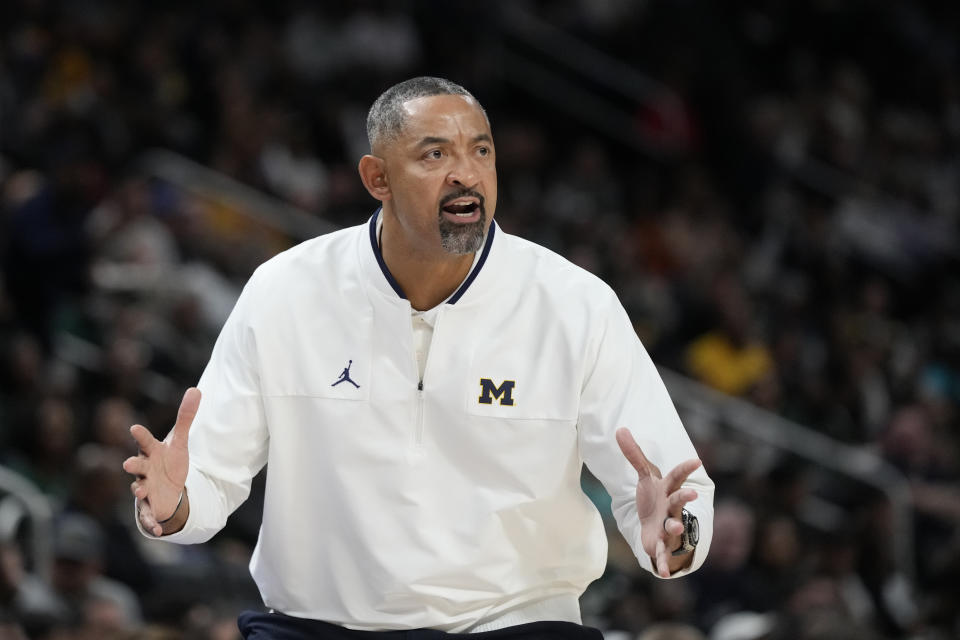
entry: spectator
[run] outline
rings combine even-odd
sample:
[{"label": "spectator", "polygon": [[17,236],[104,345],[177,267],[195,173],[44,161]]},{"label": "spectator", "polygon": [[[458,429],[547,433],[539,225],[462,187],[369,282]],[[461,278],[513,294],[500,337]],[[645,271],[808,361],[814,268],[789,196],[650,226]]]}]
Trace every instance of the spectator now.
[{"label": "spectator", "polygon": [[701,570],[692,582],[697,595],[694,609],[697,614],[697,620],[703,628],[710,628],[724,615],[754,608],[758,605],[759,594],[755,593],[757,586],[748,574],[750,561],[754,546],[756,522],[754,511],[746,504],[737,500],[725,499],[718,503],[715,510],[715,540],[710,555]]},{"label": "spectator", "polygon": [[638,636],[636,640],[706,640],[706,637],[697,628],[687,624],[677,623],[658,623],[651,626]]},{"label": "spectator", "polygon": [[[347,226],[369,212],[351,160],[366,143],[361,119],[373,85],[420,72],[447,75],[478,87],[495,123],[501,166],[500,224],[600,272],[615,286],[654,359],[829,435],[882,454],[909,476],[916,504],[917,582],[898,573],[891,552],[890,506],[875,498],[851,501],[842,518],[864,534],[837,546],[842,573],[823,571],[821,544],[799,545],[788,555],[801,571],[822,571],[842,595],[861,580],[876,607],[873,615],[835,623],[808,609],[777,637],[870,632],[897,636],[918,617],[930,637],[951,637],[960,623],[954,578],[960,565],[955,485],[960,481],[958,295],[960,99],[958,3],[741,3],[722,9],[707,1],[520,3],[596,50],[610,52],[651,81],[648,97],[617,97],[600,76],[578,85],[636,122],[639,135],[660,148],[659,160],[579,125],[584,106],[522,78],[514,61],[528,59],[566,82],[579,82],[506,7],[450,7],[428,0],[315,6],[295,0],[217,4],[217,11],[101,0],[64,4],[11,0],[0,5],[0,462],[44,484],[57,508],[81,488],[71,485],[81,443],[126,447],[129,421],[171,425],[180,388],[193,383],[251,262],[293,239],[233,229],[259,245],[255,253],[218,239],[236,206],[138,176],[139,158],[146,149],[164,147]],[[751,510],[756,529],[788,513],[795,538],[812,491],[823,486],[822,470],[802,461],[787,466],[766,448],[731,439],[711,419],[697,418],[712,443],[702,454],[728,461],[720,488]],[[740,564],[717,544],[702,574],[738,575],[730,590],[690,581],[704,603],[691,614],[704,633],[727,606],[784,609],[793,587],[765,588],[771,553],[755,550]],[[651,586],[617,570],[618,547],[614,543],[607,577],[588,593],[592,606],[640,629],[669,614]],[[190,564],[201,599],[219,591],[204,580],[220,566],[206,556]],[[158,579],[188,563],[145,551]],[[12,633],[72,635],[74,630],[9,624]],[[151,609],[182,636],[188,622]],[[573,46],[554,49],[584,63]],[[41,423],[52,437],[38,442]]]},{"label": "spectator", "polygon": [[762,614],[746,611],[727,614],[711,626],[709,640],[769,640],[776,625],[776,617],[772,614]]},{"label": "spectator", "polygon": [[70,619],[77,624],[92,624],[112,631],[137,629],[142,623],[140,605],[135,593],[123,584],[105,577],[102,573],[105,540],[102,529],[96,522],[87,516],[76,514],[68,514],[61,517],[56,529],[52,583],[57,595],[65,601],[70,611]]},{"label": "spectator", "polygon": [[[21,548],[15,540],[9,538],[10,532],[3,532],[0,541],[0,620],[7,618],[11,626],[18,622],[23,626],[22,632],[29,632],[31,636],[38,634],[43,630],[68,620],[69,611],[66,604],[41,577],[27,570]],[[0,633],[0,638],[8,637]]]}]

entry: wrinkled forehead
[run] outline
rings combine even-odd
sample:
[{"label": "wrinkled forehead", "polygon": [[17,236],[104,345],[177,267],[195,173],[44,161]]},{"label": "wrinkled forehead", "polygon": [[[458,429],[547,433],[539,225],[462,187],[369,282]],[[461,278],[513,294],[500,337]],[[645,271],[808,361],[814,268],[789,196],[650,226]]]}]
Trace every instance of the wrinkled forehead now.
[{"label": "wrinkled forehead", "polygon": [[438,137],[451,138],[465,136],[472,139],[482,134],[491,135],[489,122],[479,103],[470,96],[458,95],[439,95],[415,98],[403,103],[402,108],[404,120],[400,136],[408,140],[426,137]]}]

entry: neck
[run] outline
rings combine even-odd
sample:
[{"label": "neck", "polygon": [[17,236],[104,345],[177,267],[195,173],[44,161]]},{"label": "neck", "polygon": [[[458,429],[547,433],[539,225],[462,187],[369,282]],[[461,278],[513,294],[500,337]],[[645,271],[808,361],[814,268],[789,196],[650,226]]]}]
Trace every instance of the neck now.
[{"label": "neck", "polygon": [[401,233],[395,233],[392,225],[385,216],[383,224],[380,242],[384,261],[414,309],[421,311],[433,308],[452,295],[468,274],[473,263],[474,254],[454,255],[439,249],[435,251],[426,251],[422,248],[409,246],[402,241]]}]

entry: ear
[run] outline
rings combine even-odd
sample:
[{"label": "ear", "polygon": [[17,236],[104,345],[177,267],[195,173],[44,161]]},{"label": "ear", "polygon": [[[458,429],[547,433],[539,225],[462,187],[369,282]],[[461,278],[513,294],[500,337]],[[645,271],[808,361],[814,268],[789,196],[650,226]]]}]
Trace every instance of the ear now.
[{"label": "ear", "polygon": [[372,197],[382,202],[390,199],[391,193],[388,183],[385,167],[385,161],[381,158],[368,154],[359,159],[358,170],[363,184]]}]

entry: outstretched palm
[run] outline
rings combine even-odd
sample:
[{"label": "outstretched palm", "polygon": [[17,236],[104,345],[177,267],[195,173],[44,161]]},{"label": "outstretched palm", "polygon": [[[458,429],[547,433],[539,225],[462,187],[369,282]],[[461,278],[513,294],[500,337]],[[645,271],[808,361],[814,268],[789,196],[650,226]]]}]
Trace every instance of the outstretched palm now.
[{"label": "outstretched palm", "polygon": [[169,442],[157,440],[143,425],[132,425],[131,432],[140,449],[139,455],[126,459],[123,464],[124,470],[138,477],[131,485],[132,492],[140,501],[140,520],[145,529],[158,536],[162,534],[162,528],[158,522],[170,517],[176,511],[185,483],[189,465],[188,446],[189,431],[199,406],[201,395],[197,388],[189,388],[184,395]]},{"label": "outstretched palm", "polygon": [[[669,576],[671,572],[671,551],[679,546],[683,527],[681,513],[684,505],[698,497],[695,490],[682,487],[688,476],[702,464],[698,459],[687,460],[679,464],[663,477],[658,467],[648,460],[628,429],[621,428],[616,431],[617,441],[624,455],[638,473],[636,492],[636,506],[641,525],[641,540],[644,551],[653,559],[657,573],[663,577]],[[677,560],[672,563],[678,567],[684,560]]]}]

